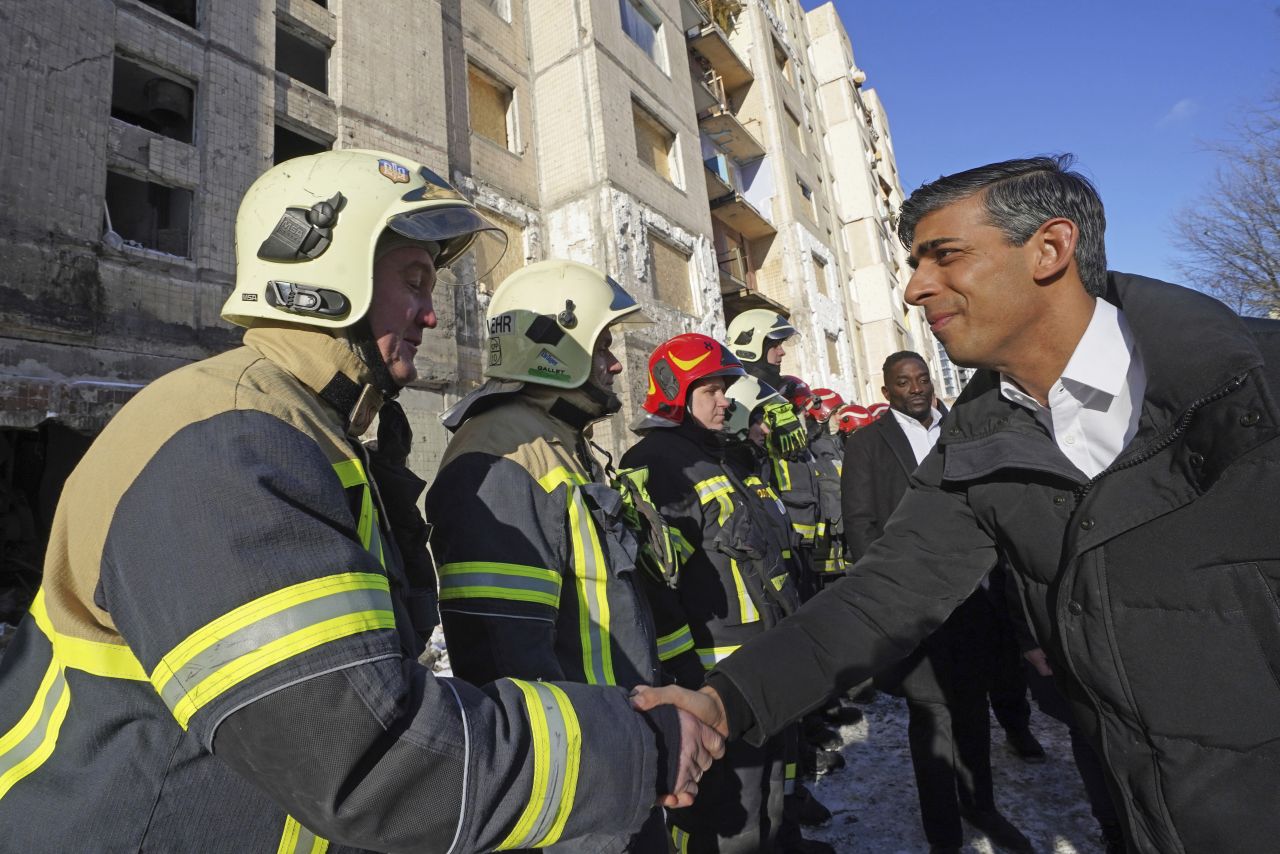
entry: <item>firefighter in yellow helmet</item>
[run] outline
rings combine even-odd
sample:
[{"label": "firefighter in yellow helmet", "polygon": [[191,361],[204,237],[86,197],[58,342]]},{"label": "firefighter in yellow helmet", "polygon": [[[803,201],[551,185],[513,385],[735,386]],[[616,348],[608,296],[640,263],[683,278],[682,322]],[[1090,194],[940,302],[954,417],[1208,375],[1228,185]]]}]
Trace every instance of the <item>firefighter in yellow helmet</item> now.
[{"label": "firefighter in yellow helmet", "polygon": [[413,352],[435,321],[432,298],[437,276],[463,279],[484,271],[483,251],[492,227],[448,184],[420,164],[384,152],[338,151],[288,161],[269,170],[246,192],[237,221],[237,282],[223,316],[247,328],[243,346],[160,377],[127,404],[100,435],[67,483],[54,521],[42,588],[0,667],[0,821],[11,850],[465,851],[509,848],[601,830],[628,831],[644,821],[660,788],[655,768],[678,765],[670,724],[633,713],[620,693],[578,685],[502,680],[482,688],[435,677],[416,661],[422,645],[409,614],[400,555],[385,526],[387,513],[357,440],[388,396],[414,377]]},{"label": "firefighter in yellow helmet", "polygon": [[[633,527],[635,506],[623,498],[644,500],[644,482],[615,490],[590,441],[591,426],[620,408],[613,384],[622,367],[611,348],[624,327],[649,322],[634,299],[610,277],[590,266],[566,260],[549,260],[522,268],[499,285],[487,309],[488,349],[487,382],[444,416],[445,427],[454,432],[426,501],[427,515],[433,525],[432,550],[440,566],[442,619],[454,674],[484,684],[503,677],[614,686],[619,696],[639,684],[659,684],[657,634],[646,600],[646,586],[663,592],[674,559],[669,545],[647,553],[648,531]],[[656,808],[638,833],[620,840],[606,833],[543,847],[556,852],[595,852],[611,850],[664,854],[667,850],[662,811]],[[657,541],[666,536],[656,509],[647,516],[658,523]],[[667,558],[666,569],[644,558]]]}]

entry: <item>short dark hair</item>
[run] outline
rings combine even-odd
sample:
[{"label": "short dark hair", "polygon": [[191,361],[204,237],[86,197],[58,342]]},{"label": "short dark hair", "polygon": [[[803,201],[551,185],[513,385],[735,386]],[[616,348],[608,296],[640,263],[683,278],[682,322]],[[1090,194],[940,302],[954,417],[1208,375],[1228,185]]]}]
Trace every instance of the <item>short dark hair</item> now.
[{"label": "short dark hair", "polygon": [[914,359],[920,361],[928,369],[928,363],[919,353],[912,351],[898,351],[888,356],[884,362],[882,370],[885,384],[889,384],[889,372],[900,362],[910,359]]},{"label": "short dark hair", "polygon": [[1011,245],[1022,246],[1044,222],[1057,217],[1069,219],[1077,225],[1080,233],[1074,256],[1086,292],[1099,298],[1106,293],[1105,216],[1103,205],[1096,189],[1088,179],[1070,168],[1076,163],[1074,155],[1062,154],[1004,161],[941,177],[916,189],[901,206],[897,232],[903,245],[910,251],[918,223],[925,215],[982,191],[990,224],[1002,230]]}]

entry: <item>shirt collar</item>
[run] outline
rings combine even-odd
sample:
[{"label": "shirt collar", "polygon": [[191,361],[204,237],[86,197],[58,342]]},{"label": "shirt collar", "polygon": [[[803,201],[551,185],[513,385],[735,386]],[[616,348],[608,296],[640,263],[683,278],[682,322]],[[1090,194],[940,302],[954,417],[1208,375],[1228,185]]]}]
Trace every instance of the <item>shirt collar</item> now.
[{"label": "shirt collar", "polygon": [[[1129,369],[1134,344],[1132,334],[1122,312],[1117,307],[1103,299],[1096,299],[1094,312],[1090,322],[1065,367],[1060,379],[1101,392],[1113,397],[1121,391]],[[1000,389],[1003,397],[1034,412],[1044,409],[1035,399],[1020,388],[1006,374],[1000,374]]]},{"label": "shirt collar", "polygon": [[939,425],[941,417],[939,412],[935,407],[931,407],[930,412],[932,419],[928,428],[917,419],[891,408],[890,411],[903,427],[913,427],[917,429],[929,431],[936,429]]}]

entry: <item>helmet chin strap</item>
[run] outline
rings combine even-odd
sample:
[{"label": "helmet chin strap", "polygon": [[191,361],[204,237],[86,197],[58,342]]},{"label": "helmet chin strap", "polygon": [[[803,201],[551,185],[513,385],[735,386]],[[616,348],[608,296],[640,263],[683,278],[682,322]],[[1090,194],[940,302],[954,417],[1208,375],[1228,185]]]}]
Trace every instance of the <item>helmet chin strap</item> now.
[{"label": "helmet chin strap", "polygon": [[620,398],[611,391],[600,388],[589,378],[581,387],[586,395],[594,402],[601,406],[601,415],[611,415],[621,410],[622,404]]},{"label": "helmet chin strap", "polygon": [[347,329],[346,338],[352,349],[370,370],[372,377],[372,384],[388,399],[396,398],[402,387],[394,381],[374,338],[366,316]]}]

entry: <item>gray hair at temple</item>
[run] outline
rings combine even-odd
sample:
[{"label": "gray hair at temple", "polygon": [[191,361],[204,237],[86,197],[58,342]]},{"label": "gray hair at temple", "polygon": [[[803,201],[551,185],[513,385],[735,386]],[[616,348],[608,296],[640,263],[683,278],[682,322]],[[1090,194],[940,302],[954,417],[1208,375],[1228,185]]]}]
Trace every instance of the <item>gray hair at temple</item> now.
[{"label": "gray hair at temple", "polygon": [[918,222],[930,213],[982,191],[990,224],[1003,232],[1011,245],[1021,246],[1048,220],[1061,217],[1073,221],[1080,231],[1074,257],[1086,291],[1097,298],[1106,292],[1105,219],[1103,204],[1093,184],[1081,174],[1071,169],[1076,159],[1071,153],[999,162],[941,177],[916,189],[900,208],[898,238],[910,252]]}]

